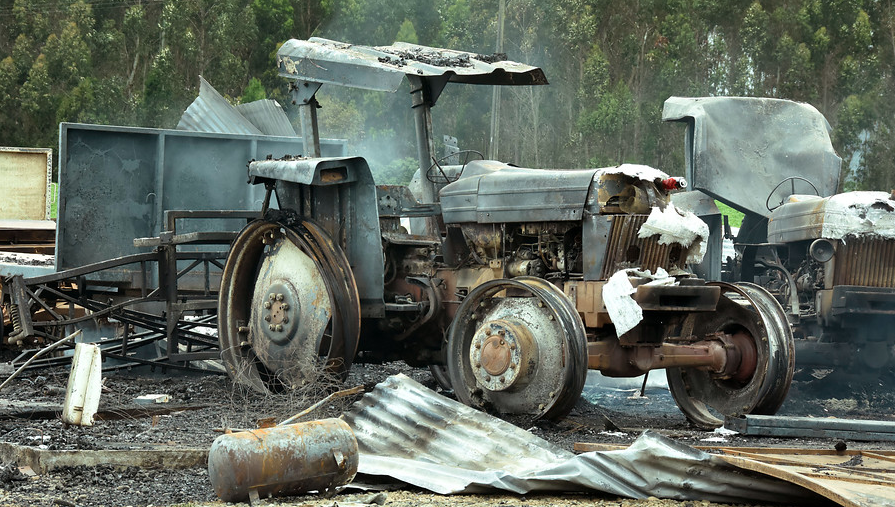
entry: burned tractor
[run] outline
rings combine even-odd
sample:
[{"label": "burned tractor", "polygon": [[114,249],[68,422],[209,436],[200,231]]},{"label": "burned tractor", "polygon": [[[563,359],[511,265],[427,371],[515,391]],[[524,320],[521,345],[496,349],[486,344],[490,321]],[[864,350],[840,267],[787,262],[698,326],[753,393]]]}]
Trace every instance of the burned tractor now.
[{"label": "burned tractor", "polygon": [[[670,201],[670,193],[686,183],[648,166],[629,165],[600,169],[562,170],[527,169],[487,159],[446,166],[434,158],[431,110],[448,82],[499,85],[546,85],[542,69],[491,57],[406,44],[372,48],[314,39],[288,41],[278,52],[279,73],[290,80],[294,103],[299,106],[307,156],[249,163],[250,183],[266,185],[264,218],[251,223],[235,238],[223,273],[219,304],[219,340],[230,376],[261,391],[289,389],[306,381],[321,364],[332,374],[344,375],[354,361],[403,360],[413,365],[429,365],[438,380],[466,404],[495,412],[559,419],[568,413],[582,392],[588,368],[610,376],[638,376],[655,369],[666,369],[672,394],[687,417],[703,427],[718,426],[724,416],[776,412],[786,396],[793,374],[793,340],[783,309],[769,292],[754,284],[707,283],[687,270],[701,259],[708,228],[692,214],[680,212]],[[395,92],[405,77],[410,83],[422,178],[418,196],[403,186],[375,186],[367,162],[361,157],[319,158],[316,92],[323,83]]]},{"label": "burned tractor", "polygon": [[735,253],[714,275],[728,281],[749,281],[763,286],[779,300],[793,329],[798,367],[837,367],[838,371],[858,373],[874,379],[883,367],[892,368],[895,343],[895,199],[887,192],[850,192],[837,194],[841,162],[830,142],[830,127],[824,117],[812,106],[779,99],[727,98],[670,98],[665,104],[664,120],[687,122],[688,177],[693,187],[745,213],[745,219],[734,241]]}]

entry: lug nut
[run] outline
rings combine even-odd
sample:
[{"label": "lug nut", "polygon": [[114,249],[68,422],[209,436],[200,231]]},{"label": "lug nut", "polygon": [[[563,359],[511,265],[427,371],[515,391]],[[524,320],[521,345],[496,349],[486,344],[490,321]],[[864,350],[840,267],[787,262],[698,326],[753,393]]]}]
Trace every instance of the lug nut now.
[{"label": "lug nut", "polygon": [[485,381],[491,381],[491,377],[486,375],[485,377]]},{"label": "lug nut", "polygon": [[283,303],[281,307],[281,308],[283,311],[287,311],[291,308],[290,307],[288,303]]},{"label": "lug nut", "polygon": [[481,363],[477,362],[475,364],[475,368],[479,368],[481,367]]},{"label": "lug nut", "polygon": [[289,322],[289,320],[288,316],[284,316],[283,319],[283,323],[285,324]]},{"label": "lug nut", "polygon": [[492,330],[491,330],[490,326],[486,328],[485,331],[484,330],[486,336],[490,336],[492,334]]},{"label": "lug nut", "polygon": [[277,324],[276,327],[276,331],[281,332],[283,330],[283,326],[281,324]]},{"label": "lug nut", "polygon": [[510,350],[516,350],[517,347],[515,343],[511,344],[510,345]]},{"label": "lug nut", "polygon": [[276,297],[274,293],[270,293],[269,296],[269,300],[274,301]]},{"label": "lug nut", "polygon": [[499,345],[502,346],[506,345],[506,342],[505,341],[501,339],[499,342]]},{"label": "lug nut", "polygon": [[498,379],[501,384],[505,383],[505,378],[502,376]]},{"label": "lug nut", "polygon": [[276,295],[276,300],[279,301],[283,301],[284,297],[283,294],[279,293],[277,294]]},{"label": "lug nut", "polygon": [[506,332],[506,331],[502,329],[498,331],[498,334],[501,336],[505,336]]},{"label": "lug nut", "polygon": [[269,330],[273,331],[275,330],[275,326],[272,324],[269,325]]},{"label": "lug nut", "polygon": [[270,314],[266,314],[264,317],[264,320],[268,322],[272,321],[271,320],[271,316]]},{"label": "lug nut", "polygon": [[271,309],[272,305],[273,304],[269,301],[266,301],[263,306],[264,306],[265,309]]},{"label": "lug nut", "polygon": [[474,345],[475,349],[479,349],[481,348],[481,344],[480,342],[476,342]]}]

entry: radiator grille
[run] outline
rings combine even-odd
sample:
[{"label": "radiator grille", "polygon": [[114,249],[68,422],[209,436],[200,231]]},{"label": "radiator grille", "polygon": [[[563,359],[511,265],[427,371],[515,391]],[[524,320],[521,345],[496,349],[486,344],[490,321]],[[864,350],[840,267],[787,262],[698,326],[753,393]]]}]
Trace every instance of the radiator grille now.
[{"label": "radiator grille", "polygon": [[685,256],[680,244],[658,245],[658,236],[641,239],[636,236],[643,224],[647,219],[649,215],[619,215],[613,217],[601,277],[605,279],[621,269],[632,268],[647,269],[654,273],[659,266],[667,270],[673,267],[683,268],[685,264]]},{"label": "radiator grille", "polygon": [[895,239],[867,238],[849,238],[845,243],[839,243],[835,258],[834,285],[853,285],[873,287],[895,287]]}]

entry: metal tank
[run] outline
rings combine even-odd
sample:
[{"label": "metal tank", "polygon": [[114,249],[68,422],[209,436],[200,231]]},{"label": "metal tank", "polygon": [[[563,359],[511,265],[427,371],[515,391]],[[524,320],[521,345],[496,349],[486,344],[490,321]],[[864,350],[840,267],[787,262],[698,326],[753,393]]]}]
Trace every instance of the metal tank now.
[{"label": "metal tank", "polygon": [[225,502],[246,502],[252,497],[289,496],[312,491],[322,491],[349,483],[355,476],[358,466],[358,443],[351,428],[341,419],[325,419],[323,420],[225,434],[216,438],[209,451],[208,460],[209,479],[217,496]]}]

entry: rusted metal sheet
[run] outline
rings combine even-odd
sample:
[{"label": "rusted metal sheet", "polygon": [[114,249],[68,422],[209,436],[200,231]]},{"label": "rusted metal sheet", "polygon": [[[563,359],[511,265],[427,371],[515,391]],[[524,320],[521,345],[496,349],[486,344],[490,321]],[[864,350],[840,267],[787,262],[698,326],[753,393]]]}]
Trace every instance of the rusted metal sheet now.
[{"label": "rusted metal sheet", "polygon": [[372,90],[395,92],[406,75],[426,78],[437,77],[443,78],[445,82],[500,85],[526,85],[547,84],[546,77],[540,68],[506,60],[504,55],[481,55],[467,52],[421,46],[400,42],[390,46],[375,47],[355,45],[313,37],[307,40],[292,39],[284,43],[277,53],[277,62],[280,76],[309,82],[333,84]]},{"label": "rusted metal sheet", "polygon": [[720,457],[729,463],[743,469],[758,472],[796,484],[811,490],[845,507],[874,507],[895,505],[895,456],[866,450],[856,450],[839,452],[834,450],[793,450],[761,449],[742,450],[728,447]]},{"label": "rusted metal sheet", "polygon": [[895,239],[884,239],[877,236],[851,238],[847,241],[838,245],[834,259],[834,286],[847,285],[858,285],[866,287],[895,287]]},{"label": "rusted metal sheet", "polygon": [[350,427],[341,419],[325,419],[317,421],[259,429],[222,435],[215,439],[209,451],[208,462],[209,479],[216,494],[225,502],[239,502],[271,496],[287,496],[316,490],[321,491],[349,483],[355,476],[358,466],[358,453],[357,442]]},{"label": "rusted metal sheet", "polygon": [[601,278],[608,279],[611,275],[620,270],[634,267],[647,270],[655,273],[658,267],[668,270],[675,268],[683,269],[686,265],[684,251],[680,244],[675,243],[663,245],[659,243],[659,237],[638,238],[638,234],[643,224],[647,221],[648,215],[620,215],[612,217],[612,223],[606,248],[606,253],[602,271]]},{"label": "rusted metal sheet", "polygon": [[360,452],[359,474],[391,477],[441,494],[509,491],[521,494],[534,491],[600,491],[633,498],[659,497],[727,502],[775,502],[794,503],[820,498],[803,488],[731,466],[718,457],[694,449],[652,432],[645,432],[628,450],[575,455],[511,424],[434,393],[402,374],[388,378],[355,404],[343,417],[356,433]]},{"label": "rusted metal sheet", "polygon": [[[803,487],[846,507],[875,507],[895,504],[895,450],[834,450],[801,448],[694,446],[694,448],[715,454],[726,462],[746,470],[762,473]],[[627,446],[589,443],[574,443],[574,449],[578,452],[600,452],[625,450]]]},{"label": "rusted metal sheet", "polygon": [[50,213],[50,187],[52,172],[52,148],[32,148],[0,147],[0,179],[3,183],[3,191],[0,195],[0,219],[9,220],[46,220]]}]

